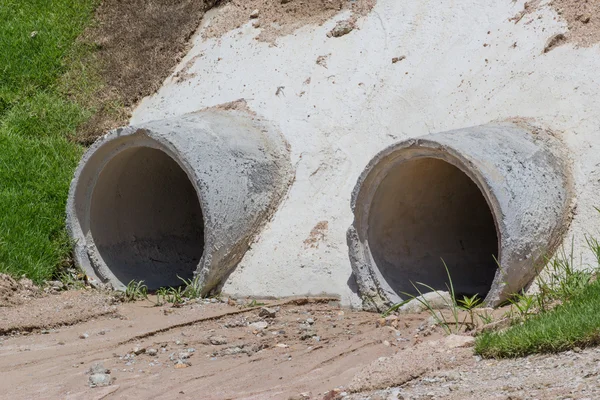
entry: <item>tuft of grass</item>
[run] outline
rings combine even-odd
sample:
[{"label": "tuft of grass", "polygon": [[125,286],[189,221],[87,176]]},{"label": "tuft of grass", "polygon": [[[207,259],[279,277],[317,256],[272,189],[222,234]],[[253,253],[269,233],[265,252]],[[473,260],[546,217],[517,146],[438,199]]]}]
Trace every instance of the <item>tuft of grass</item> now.
[{"label": "tuft of grass", "polygon": [[139,300],[148,299],[148,289],[143,280],[139,281],[132,280],[128,284],[125,291],[125,301],[129,302],[133,302]]},{"label": "tuft of grass", "polygon": [[517,357],[537,353],[552,353],[568,350],[577,346],[582,347],[600,344],[600,294],[600,281],[595,281],[565,303],[557,306],[551,311],[541,313],[530,317],[521,324],[515,325],[505,332],[493,332],[485,333],[477,337],[475,351],[482,356],[496,358]]},{"label": "tuft of grass", "polygon": [[64,225],[66,199],[71,178],[83,149],[69,140],[74,134],[78,126],[90,118],[90,113],[72,93],[67,93],[64,89],[87,90],[80,98],[91,92],[89,80],[81,73],[67,73],[93,49],[85,49],[74,52],[76,40],[90,20],[98,0],[5,0],[0,3],[0,127],[0,232],[0,271],[15,276],[25,275],[38,283],[51,277],[71,251]]},{"label": "tuft of grass", "polygon": [[597,311],[600,307],[600,282],[596,278],[600,268],[600,244],[595,238],[586,238],[589,248],[597,258],[598,263],[595,268],[576,268],[573,253],[573,242],[569,254],[562,248],[555,257],[547,262],[544,272],[536,278],[538,292],[530,295],[516,293],[511,302],[511,317],[516,324],[504,332],[487,332],[477,337],[475,351],[485,357],[501,358],[525,356],[536,353],[554,353],[574,348],[600,344],[600,315]]}]

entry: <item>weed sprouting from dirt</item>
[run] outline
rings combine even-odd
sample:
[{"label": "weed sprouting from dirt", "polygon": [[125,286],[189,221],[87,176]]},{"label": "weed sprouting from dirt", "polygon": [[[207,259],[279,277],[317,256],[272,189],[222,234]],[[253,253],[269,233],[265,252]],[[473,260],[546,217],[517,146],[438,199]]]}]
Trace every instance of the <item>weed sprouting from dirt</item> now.
[{"label": "weed sprouting from dirt", "polygon": [[128,284],[125,291],[125,301],[130,302],[147,299],[148,297],[148,289],[143,280],[139,281],[132,280]]}]

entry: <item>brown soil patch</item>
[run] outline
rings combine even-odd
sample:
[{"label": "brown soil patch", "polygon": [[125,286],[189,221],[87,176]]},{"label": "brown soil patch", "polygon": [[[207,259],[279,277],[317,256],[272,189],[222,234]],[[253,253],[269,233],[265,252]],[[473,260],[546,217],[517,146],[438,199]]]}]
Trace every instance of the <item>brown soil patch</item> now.
[{"label": "brown soil patch", "polygon": [[188,40],[197,28],[205,12],[216,4],[220,0],[103,0],[96,11],[94,22],[81,39],[97,48],[89,66],[97,68],[100,79],[104,84],[100,91],[92,96],[92,107],[98,109],[90,120],[80,128],[77,140],[87,145],[110,129],[126,124],[131,110],[140,99],[155,92],[169,75],[187,50]]},{"label": "brown soil patch", "polygon": [[[557,41],[555,36],[549,38],[549,42],[546,46],[544,52],[549,51],[556,47],[565,43],[571,42],[580,47],[590,47],[600,42],[600,0],[553,0],[549,5],[555,10],[557,14],[567,22],[568,28],[568,32],[558,35],[559,41]],[[524,9],[512,18],[511,20],[518,23],[526,16],[536,11],[540,6],[541,0],[534,0],[525,3]]]},{"label": "brown soil patch", "polygon": [[23,299],[13,307],[3,308],[0,314],[0,335],[12,332],[27,332],[67,325],[71,325],[101,316],[114,315],[116,311],[112,298],[95,290],[82,290],[80,291],[66,291],[56,295],[41,295],[37,298]]},{"label": "brown soil patch", "polygon": [[39,288],[33,284],[31,280],[24,278],[17,281],[10,276],[5,274],[0,274],[0,307],[7,307],[22,304],[28,300],[40,296],[41,292]]},{"label": "brown soil patch", "polygon": [[[344,0],[231,0],[222,6],[219,13],[211,20],[210,25],[203,30],[202,34],[204,38],[211,38],[220,37],[225,33],[240,27],[248,22],[253,20],[253,26],[261,30],[256,40],[273,43],[277,37],[292,34],[295,30],[310,24],[321,25],[341,11],[348,9],[352,11],[354,20],[369,13],[375,5],[376,0],[358,0],[351,2]],[[258,15],[252,14],[258,9]]]},{"label": "brown soil patch", "polygon": [[[361,370],[382,357],[392,357],[395,353],[409,351],[419,344],[441,339],[440,330],[424,328],[429,313],[400,316],[396,329],[390,326],[376,327],[377,314],[342,309],[333,301],[304,301],[271,303],[269,312],[261,312],[260,307],[244,308],[232,301],[214,304],[202,299],[180,308],[156,307],[150,301],[117,305],[112,314],[95,317],[71,326],[0,337],[0,392],[12,399],[47,398],[101,398],[111,394],[114,398],[208,399],[291,399],[305,393],[311,399],[323,399],[333,389],[347,386]],[[111,370],[111,379],[117,379],[108,387],[89,388],[87,371],[96,362]],[[65,315],[64,308],[53,311],[48,308],[44,311],[50,318]],[[63,296],[81,296],[80,292],[65,292],[60,296],[49,296],[57,299]],[[30,312],[20,307],[14,307],[15,311]]]}]

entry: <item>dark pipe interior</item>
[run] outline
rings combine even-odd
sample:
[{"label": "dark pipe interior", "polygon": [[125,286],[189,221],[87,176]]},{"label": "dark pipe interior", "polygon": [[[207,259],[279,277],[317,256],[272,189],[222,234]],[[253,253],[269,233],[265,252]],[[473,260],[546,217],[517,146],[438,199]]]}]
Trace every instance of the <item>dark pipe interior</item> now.
[{"label": "dark pipe interior", "polygon": [[112,158],[102,171],[92,194],[90,228],[98,252],[113,274],[125,285],[132,280],[143,280],[151,290],[164,286],[176,286],[182,284],[178,276],[185,279],[192,277],[203,253],[204,241],[204,230],[202,210],[195,190],[187,175],[175,161],[163,151],[147,147],[136,147],[123,151]]},{"label": "dark pipe interior", "polygon": [[416,282],[422,282],[438,290],[447,290],[448,278],[441,259],[447,264],[457,294],[472,295],[478,293],[482,299],[490,289],[497,267],[494,257],[498,255],[498,240],[494,220],[488,204],[476,184],[462,171],[448,162],[433,158],[417,158],[395,166],[382,181],[375,194],[369,213],[369,226],[368,237],[371,254],[383,278],[400,297],[405,297],[402,293],[418,294],[411,282],[423,293],[431,291]]}]

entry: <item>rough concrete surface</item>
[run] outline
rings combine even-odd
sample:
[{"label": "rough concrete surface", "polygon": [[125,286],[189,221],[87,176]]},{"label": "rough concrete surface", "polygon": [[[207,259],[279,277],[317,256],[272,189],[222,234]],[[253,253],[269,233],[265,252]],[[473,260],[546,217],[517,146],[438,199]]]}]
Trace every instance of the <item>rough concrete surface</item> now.
[{"label": "rough concrete surface", "polygon": [[[227,281],[223,291],[230,293],[277,296],[323,292],[341,295],[343,303],[361,304],[355,293],[345,234],[353,219],[349,200],[355,183],[369,161],[388,145],[419,136],[521,117],[560,136],[572,161],[577,212],[566,235],[568,247],[574,237],[574,253],[584,264],[593,262],[593,255],[586,250],[584,234],[598,232],[600,217],[596,210],[600,188],[600,154],[597,150],[600,121],[600,75],[596,72],[600,61],[598,45],[579,49],[570,42],[543,53],[547,40],[555,34],[565,32],[569,26],[551,7],[541,5],[517,23],[510,19],[524,9],[524,0],[493,2],[461,0],[451,4],[433,1],[406,2],[379,0],[371,12],[357,20],[355,30],[339,38],[326,37],[338,21],[350,17],[348,10],[340,13],[320,26],[308,25],[276,40],[276,46],[255,40],[261,29],[252,27],[252,20],[218,38],[204,39],[201,34],[218,10],[209,11],[193,41],[192,49],[156,94],[143,100],[133,113],[132,124],[179,115],[243,97],[252,111],[279,126],[291,147],[291,162],[295,169],[295,181],[280,208]],[[328,228],[320,233],[317,246],[304,244],[314,227],[325,220]],[[174,75],[186,67],[186,80]]]},{"label": "rough concrete surface", "polygon": [[569,221],[572,191],[570,168],[560,142],[548,133],[522,122],[491,124],[428,135],[389,146],[374,157],[359,178],[351,199],[355,218],[348,234],[348,242],[352,266],[365,308],[382,310],[406,297],[405,293],[417,295],[431,289],[446,290],[452,285],[457,295],[478,295],[491,305],[498,304],[530,283],[560,242]]},{"label": "rough concrete surface", "polygon": [[112,283],[116,288],[122,288],[132,280],[143,280],[150,289],[181,285],[183,280],[198,275],[205,294],[215,287],[236,265],[261,227],[266,223],[287,189],[291,176],[287,145],[277,130],[249,114],[231,108],[227,110],[212,109],[177,118],[150,122],[117,130],[103,137],[91,147],[81,161],[72,184],[67,209],[67,224],[75,245],[75,259],[93,280]]}]

